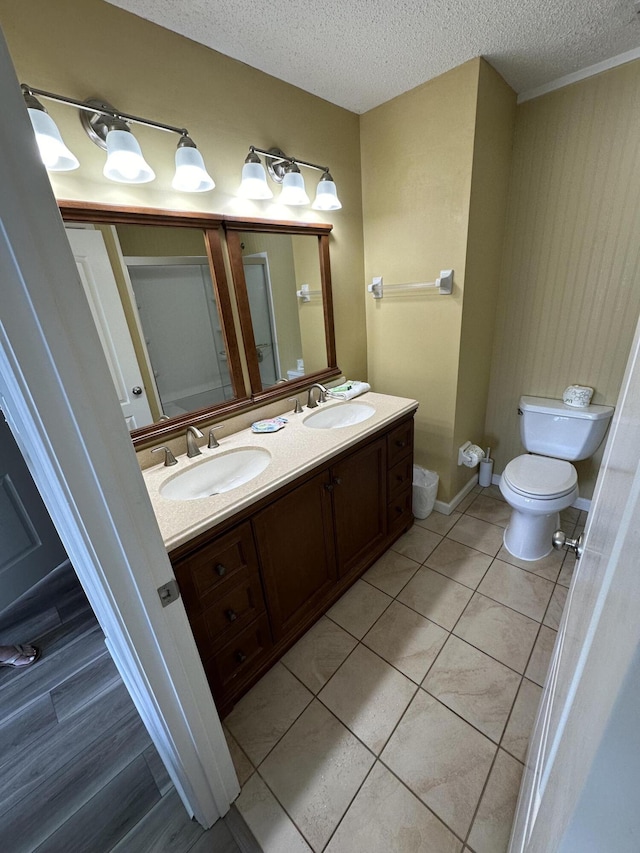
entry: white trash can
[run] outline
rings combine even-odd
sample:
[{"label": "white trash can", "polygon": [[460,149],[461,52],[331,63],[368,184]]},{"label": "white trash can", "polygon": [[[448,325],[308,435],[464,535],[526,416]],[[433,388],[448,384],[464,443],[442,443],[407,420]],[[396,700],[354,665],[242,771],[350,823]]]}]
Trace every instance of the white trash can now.
[{"label": "white trash can", "polygon": [[439,477],[437,473],[417,466],[413,466],[413,479],[412,502],[413,516],[422,520],[429,516],[433,509],[438,489]]}]

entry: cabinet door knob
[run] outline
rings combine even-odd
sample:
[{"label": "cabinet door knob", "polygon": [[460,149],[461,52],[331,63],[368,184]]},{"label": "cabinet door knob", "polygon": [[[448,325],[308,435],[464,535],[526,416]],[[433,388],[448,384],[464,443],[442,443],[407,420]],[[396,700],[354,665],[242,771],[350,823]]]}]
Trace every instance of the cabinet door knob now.
[{"label": "cabinet door knob", "polygon": [[225,575],[226,571],[226,567],[222,564],[218,563],[217,565],[216,563],[215,569],[216,573],[221,577]]},{"label": "cabinet door knob", "polygon": [[333,483],[328,483],[324,484],[324,487],[327,491],[332,492],[334,488],[334,487]]},{"label": "cabinet door knob", "polygon": [[335,477],[333,480],[333,484],[336,485],[341,485],[342,481],[342,479],[338,477]]},{"label": "cabinet door knob", "polygon": [[235,621],[237,618],[237,613],[232,609],[227,609],[225,612],[227,619],[231,622]]},{"label": "cabinet door knob", "polygon": [[241,664],[245,662],[247,659],[247,655],[241,650],[237,650],[235,654],[236,661]]}]

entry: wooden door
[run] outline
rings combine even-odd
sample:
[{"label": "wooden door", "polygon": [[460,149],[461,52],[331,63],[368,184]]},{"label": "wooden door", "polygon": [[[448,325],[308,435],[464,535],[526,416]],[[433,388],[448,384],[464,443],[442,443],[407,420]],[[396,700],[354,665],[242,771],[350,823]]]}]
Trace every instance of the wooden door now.
[{"label": "wooden door", "polygon": [[338,572],[341,577],[360,569],[379,547],[386,535],[386,439],[382,438],[368,445],[331,468],[334,505],[334,519]]},{"label": "wooden door", "polygon": [[276,641],[290,632],[327,597],[336,580],[336,570],[331,513],[331,497],[329,473],[324,471],[279,499],[255,515],[252,522],[258,551],[262,567],[265,592],[272,621],[272,630]]}]

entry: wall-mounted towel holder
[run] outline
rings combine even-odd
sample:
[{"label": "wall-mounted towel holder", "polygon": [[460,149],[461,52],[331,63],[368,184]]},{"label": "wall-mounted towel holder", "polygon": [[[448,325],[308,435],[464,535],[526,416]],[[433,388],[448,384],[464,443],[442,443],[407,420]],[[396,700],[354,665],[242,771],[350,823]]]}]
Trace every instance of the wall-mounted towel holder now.
[{"label": "wall-mounted towel holder", "polygon": [[451,295],[453,287],[453,270],[442,270],[435,282],[412,283],[392,285],[383,285],[383,277],[374,277],[372,282],[367,288],[368,292],[373,294],[374,299],[382,299],[385,291],[390,291],[397,292],[415,290],[438,289],[439,294],[444,295]]},{"label": "wall-mounted towel holder", "polygon": [[296,292],[296,296],[303,302],[310,302],[312,296],[322,295],[322,290],[310,290],[309,285],[304,283]]}]

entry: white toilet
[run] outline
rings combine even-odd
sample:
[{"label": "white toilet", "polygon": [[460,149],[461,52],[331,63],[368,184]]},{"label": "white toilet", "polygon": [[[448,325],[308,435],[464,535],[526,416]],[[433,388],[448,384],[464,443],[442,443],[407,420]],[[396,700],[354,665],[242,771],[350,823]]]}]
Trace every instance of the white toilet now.
[{"label": "white toilet", "polygon": [[559,526],[559,512],[572,505],[578,497],[577,473],[571,462],[589,458],[601,444],[614,411],[612,407],[595,405],[579,408],[569,406],[556,399],[522,396],[519,405],[521,442],[529,453],[517,457],[506,465],[500,483],[500,490],[512,509],[509,524],[504,533],[504,545],[511,554],[523,560],[531,561],[543,558],[552,551],[552,534]]}]

